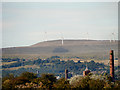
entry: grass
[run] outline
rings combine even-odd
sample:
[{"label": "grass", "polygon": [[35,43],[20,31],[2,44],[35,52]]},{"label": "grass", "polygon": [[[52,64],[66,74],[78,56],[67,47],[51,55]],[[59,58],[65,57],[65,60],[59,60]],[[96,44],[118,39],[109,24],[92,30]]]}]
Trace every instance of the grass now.
[{"label": "grass", "polygon": [[16,70],[22,68],[33,68],[31,69],[37,68],[41,68],[39,66],[35,65],[26,65],[24,66],[16,67],[3,69],[4,70]]},{"label": "grass", "polygon": [[[104,63],[105,65],[109,65],[109,60],[94,60],[94,62],[98,63],[96,62],[100,63]],[[118,66],[118,60],[114,60],[114,65],[117,66]],[[84,62],[85,60],[81,60],[81,62]],[[90,60],[86,60],[88,62],[92,61]]]},{"label": "grass", "polygon": [[[78,60],[79,60],[81,61],[79,62],[84,62],[85,61],[90,62],[92,60],[95,62],[98,63],[96,62],[100,63],[104,63],[105,65],[109,65],[109,60],[93,60],[94,59],[89,60],[80,60],[81,59],[75,58],[69,58],[71,59],[64,58],[65,61],[69,60],[73,60],[74,62],[78,62]],[[4,70],[16,70],[22,68],[34,68],[32,69],[37,68],[41,68],[39,66],[35,65],[24,65],[26,66],[15,67],[3,69]],[[3,66],[5,64],[9,64],[16,63],[18,61],[13,61],[11,62],[3,62]],[[114,65],[117,66],[118,66],[118,60],[114,60]],[[47,65],[51,64],[52,63],[47,63]],[[62,60],[61,58],[60,60]]]},{"label": "grass", "polygon": [[2,62],[2,65],[6,65],[14,63],[18,62],[17,61],[13,61],[11,62]]}]

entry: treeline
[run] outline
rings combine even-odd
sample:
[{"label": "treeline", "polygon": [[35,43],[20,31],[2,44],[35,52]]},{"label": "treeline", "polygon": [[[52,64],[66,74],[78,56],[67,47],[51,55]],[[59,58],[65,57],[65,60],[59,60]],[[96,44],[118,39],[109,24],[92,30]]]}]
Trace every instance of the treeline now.
[{"label": "treeline", "polygon": [[117,81],[113,82],[110,76],[106,74],[102,75],[103,76],[99,75],[100,76],[96,75],[92,75],[91,73],[88,75],[84,77],[82,76],[75,76],[65,81],[65,79],[63,77],[59,79],[56,79],[55,75],[53,74],[42,74],[39,78],[36,74],[29,72],[25,72],[21,74],[20,75],[16,77],[15,78],[13,74],[9,74],[8,76],[3,78],[2,81],[2,90],[14,90],[18,89],[20,90],[24,88],[25,89],[31,90],[31,89],[35,90],[33,89],[58,89],[56,88],[61,89],[83,89],[83,88],[87,90],[93,90],[100,89],[98,90],[111,89],[119,89],[120,85],[120,81]]},{"label": "treeline", "polygon": [[[69,79],[72,75],[76,75],[78,74],[82,75],[82,74],[86,67],[86,63],[88,67],[91,71],[95,71],[96,74],[100,74],[105,71],[108,73],[109,73],[109,67],[105,65],[102,63],[95,63],[94,61],[86,62],[81,62],[80,60],[77,62],[72,61],[74,60],[63,61],[65,60],[61,61],[60,62],[60,57],[58,56],[53,56],[49,58],[48,58],[44,60],[43,60],[39,58],[36,60],[30,60],[15,58],[17,59],[3,58],[2,59],[3,62],[17,61],[15,62],[10,64],[6,64],[2,66],[3,70],[2,70],[3,72],[2,73],[3,77],[7,76],[9,73],[13,73],[16,76],[20,75],[23,72],[27,71],[35,73],[39,72],[38,76],[39,75],[40,77],[40,74],[45,73],[53,73],[57,76],[61,76],[60,77],[64,76],[64,70],[67,69],[68,69],[69,73]],[[33,67],[27,68],[26,68],[20,66],[25,66],[28,65],[32,65],[30,66],[36,65],[38,67],[40,68],[31,68]],[[16,70],[9,70],[9,68],[14,68],[17,67],[22,67],[20,68]]]}]

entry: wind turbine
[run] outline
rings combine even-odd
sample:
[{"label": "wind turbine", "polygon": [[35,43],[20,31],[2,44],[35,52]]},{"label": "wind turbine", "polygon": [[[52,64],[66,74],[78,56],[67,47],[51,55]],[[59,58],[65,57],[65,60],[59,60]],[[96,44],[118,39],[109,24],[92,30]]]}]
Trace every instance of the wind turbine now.
[{"label": "wind turbine", "polygon": [[62,32],[61,34],[61,42],[62,40],[61,44],[63,47],[64,42],[64,38]]},{"label": "wind turbine", "polygon": [[113,36],[113,40],[115,43],[115,33],[113,31],[112,36]]},{"label": "wind turbine", "polygon": [[87,31],[86,36],[87,34],[87,40],[89,40],[89,33]]},{"label": "wind turbine", "polygon": [[114,34],[112,33],[109,35],[110,39],[110,43],[111,43],[113,39],[112,35]]},{"label": "wind turbine", "polygon": [[45,38],[44,36],[46,42],[47,40],[47,32],[45,32]]},{"label": "wind turbine", "polygon": [[110,44],[111,42],[111,37],[110,39]]},{"label": "wind turbine", "polygon": [[62,37],[62,47],[64,43],[63,44],[64,37]]},{"label": "wind turbine", "polygon": [[82,41],[84,38],[84,33],[81,32],[79,33],[81,37],[80,38]]}]

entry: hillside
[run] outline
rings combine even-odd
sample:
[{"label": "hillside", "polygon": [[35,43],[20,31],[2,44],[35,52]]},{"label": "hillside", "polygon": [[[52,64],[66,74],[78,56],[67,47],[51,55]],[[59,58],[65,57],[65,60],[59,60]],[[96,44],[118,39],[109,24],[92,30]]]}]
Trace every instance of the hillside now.
[{"label": "hillside", "polygon": [[48,57],[49,56],[57,55],[61,56],[59,55],[72,56],[81,56],[79,57],[85,56],[96,57],[94,56],[102,57],[107,55],[107,59],[108,58],[109,50],[111,49],[115,50],[115,53],[117,57],[118,49],[118,42],[112,42],[114,41],[110,42],[109,40],[64,40],[64,44],[62,46],[61,42],[62,44],[61,40],[54,40],[52,41],[48,41],[42,42],[26,47],[18,47],[4,48],[2,49],[2,53],[4,57],[11,56],[15,56],[15,55],[24,57],[25,56],[27,55],[28,57],[30,56],[35,57],[42,56],[40,57],[44,56]]}]

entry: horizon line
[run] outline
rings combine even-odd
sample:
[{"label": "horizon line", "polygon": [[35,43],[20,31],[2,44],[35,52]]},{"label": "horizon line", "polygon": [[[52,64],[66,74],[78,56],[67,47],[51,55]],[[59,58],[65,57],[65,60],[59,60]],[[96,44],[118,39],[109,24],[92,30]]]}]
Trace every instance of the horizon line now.
[{"label": "horizon line", "polygon": [[[71,41],[69,40],[77,40],[81,41],[79,40],[83,41],[81,40],[92,41],[120,41],[116,39],[117,40],[112,40],[106,39],[102,40],[104,39],[63,39],[63,41],[67,40]],[[31,46],[37,44],[37,43],[35,43],[31,45],[26,45],[16,46],[12,46],[4,47],[0,47],[0,49],[9,48],[24,47],[26,47]],[[62,42],[62,39],[52,39],[54,40],[50,40],[42,41],[38,42],[38,43],[47,42],[56,41],[60,41],[61,40]]]}]

